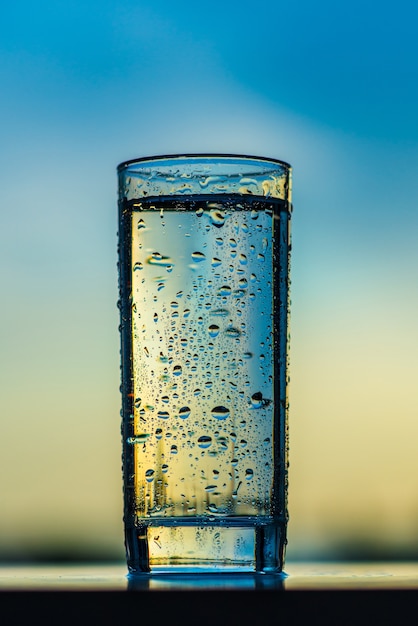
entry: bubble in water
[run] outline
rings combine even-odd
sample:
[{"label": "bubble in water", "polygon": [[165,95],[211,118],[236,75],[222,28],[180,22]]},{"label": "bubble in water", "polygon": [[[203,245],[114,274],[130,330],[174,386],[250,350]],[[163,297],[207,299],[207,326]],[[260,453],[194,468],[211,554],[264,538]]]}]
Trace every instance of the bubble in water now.
[{"label": "bubble in water", "polygon": [[147,469],[145,473],[146,480],[147,482],[151,482],[154,480],[154,476],[155,472],[153,469]]},{"label": "bubble in water", "polygon": [[179,409],[179,416],[181,419],[185,419],[189,417],[191,412],[191,410],[189,407],[185,406]]},{"label": "bubble in water", "polygon": [[209,448],[210,447],[212,443],[212,439],[211,437],[206,435],[202,435],[198,440],[198,446],[203,449]]},{"label": "bubble in water", "polygon": [[251,468],[247,468],[245,473],[245,477],[247,481],[251,480],[253,477],[254,473],[252,469]]},{"label": "bubble in water", "polygon": [[196,251],[197,252],[193,252],[191,255],[194,261],[199,262],[206,260],[206,256],[202,252]]},{"label": "bubble in water", "polygon": [[211,412],[212,416],[219,420],[224,420],[229,416],[230,412],[225,406],[220,405],[215,407],[214,407]]},{"label": "bubble in water", "polygon": [[212,324],[211,326],[210,324],[208,331],[209,331],[209,335],[214,338],[215,337],[219,334],[220,329],[218,325]]}]

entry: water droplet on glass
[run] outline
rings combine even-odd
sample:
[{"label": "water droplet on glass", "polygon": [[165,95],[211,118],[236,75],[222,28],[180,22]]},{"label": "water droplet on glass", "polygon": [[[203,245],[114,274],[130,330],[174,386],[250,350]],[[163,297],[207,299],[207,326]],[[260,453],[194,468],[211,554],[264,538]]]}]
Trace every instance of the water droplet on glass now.
[{"label": "water droplet on glass", "polygon": [[206,256],[202,253],[198,251],[194,252],[191,255],[194,261],[199,262],[206,260]]},{"label": "water droplet on glass", "polygon": [[185,419],[189,417],[191,412],[191,410],[189,407],[185,406],[179,409],[179,416],[181,419]]},{"label": "water droplet on glass", "polygon": [[146,262],[151,265],[154,265],[164,267],[170,266],[174,265],[172,260],[170,257],[162,255],[158,252],[154,252],[151,256],[147,257]]},{"label": "water droplet on glass", "polygon": [[252,469],[251,468],[247,468],[245,473],[245,477],[247,481],[251,480],[253,477],[254,473]]},{"label": "water droplet on glass", "polygon": [[260,392],[255,392],[251,397],[251,402],[252,408],[257,409],[262,407],[263,405],[263,400],[262,393]]},{"label": "water droplet on glass", "polygon": [[168,403],[169,401],[169,396],[165,395],[166,396],[162,396],[161,399],[163,403]]},{"label": "water droplet on glass", "polygon": [[178,376],[182,374],[182,369],[181,365],[175,365],[173,369],[173,374],[176,376]]},{"label": "water droplet on glass", "polygon": [[154,479],[154,473],[155,473],[153,469],[147,469],[145,473],[146,481],[148,482],[152,482]]},{"label": "water droplet on glass", "polygon": [[133,270],[135,271],[142,270],[143,268],[143,266],[141,262],[136,262],[134,265]]},{"label": "water droplet on glass", "polygon": [[165,411],[158,411],[157,415],[159,419],[160,418],[165,420],[169,418],[169,412]]},{"label": "water droplet on glass", "polygon": [[222,262],[219,258],[215,257],[213,257],[211,263],[212,267],[218,267]]},{"label": "water droplet on glass", "polygon": [[183,317],[186,318],[188,318],[190,314],[190,309],[185,309],[183,313]]},{"label": "water droplet on glass", "polygon": [[139,219],[137,226],[138,229],[142,229],[146,228],[146,225],[143,219]]},{"label": "water droplet on glass", "polygon": [[132,444],[138,444],[145,443],[145,442],[149,436],[149,434],[143,433],[133,436],[127,438],[127,443]]},{"label": "water droplet on glass", "polygon": [[170,467],[166,464],[162,464],[161,469],[163,473],[166,473],[168,471],[168,467]]},{"label": "water droplet on glass", "polygon": [[221,405],[219,405],[212,409],[211,413],[213,417],[214,417],[219,420],[224,420],[229,416],[230,412],[227,408]]},{"label": "water droplet on glass", "polygon": [[208,331],[209,331],[209,335],[214,338],[215,337],[219,334],[220,329],[218,325],[212,324],[211,326],[210,324]]},{"label": "water droplet on glass", "polygon": [[229,337],[232,338],[238,338],[242,334],[240,330],[234,327],[230,326],[225,330],[225,334]]},{"label": "water droplet on glass", "polygon": [[224,242],[223,243],[223,238],[219,237],[218,236],[215,240],[215,241],[218,246],[222,246]]},{"label": "water droplet on glass", "polygon": [[229,296],[231,293],[231,287],[227,285],[223,285],[218,291],[218,296]]},{"label": "water droplet on glass", "polygon": [[170,451],[170,453],[174,455],[178,453],[178,449],[176,445],[172,445]]},{"label": "water droplet on glass", "polygon": [[225,222],[225,213],[217,209],[212,209],[209,213],[209,217],[212,224],[218,228],[222,227]]},{"label": "water droplet on glass", "polygon": [[205,491],[208,492],[212,492],[216,490],[217,486],[215,485],[209,485],[205,487]]},{"label": "water droplet on glass", "polygon": [[251,213],[251,219],[256,220],[258,219],[259,215],[259,214],[256,210],[252,210]]},{"label": "water droplet on glass", "polygon": [[155,432],[156,437],[158,440],[162,438],[162,432],[163,432],[161,428],[157,428]]},{"label": "water droplet on glass", "polygon": [[209,448],[212,443],[212,439],[211,437],[206,435],[202,435],[198,440],[198,446],[203,449]]}]

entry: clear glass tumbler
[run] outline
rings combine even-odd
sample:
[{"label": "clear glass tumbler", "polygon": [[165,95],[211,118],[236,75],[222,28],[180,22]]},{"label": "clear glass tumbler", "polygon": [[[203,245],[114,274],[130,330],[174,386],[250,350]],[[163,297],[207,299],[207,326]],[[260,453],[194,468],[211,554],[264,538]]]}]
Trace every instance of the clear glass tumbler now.
[{"label": "clear glass tumbler", "polygon": [[122,417],[125,540],[129,573],[212,572],[280,573],[283,569],[287,519],[287,385],[290,229],[290,165],[277,160],[247,156],[223,155],[181,155],[144,158],[119,164],[119,274],[121,327]]}]

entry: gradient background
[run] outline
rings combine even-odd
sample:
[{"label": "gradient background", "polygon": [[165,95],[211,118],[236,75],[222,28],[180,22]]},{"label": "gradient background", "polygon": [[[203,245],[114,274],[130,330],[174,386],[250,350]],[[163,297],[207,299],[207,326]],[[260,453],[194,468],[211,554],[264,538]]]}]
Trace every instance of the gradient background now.
[{"label": "gradient background", "polygon": [[116,165],[123,160],[154,154],[212,151],[256,154],[288,160],[294,168],[292,295],[290,507],[289,558],[418,557],[418,106],[417,5],[411,0],[394,2],[358,0],[349,3],[267,0],[261,4],[222,0],[200,5],[190,1],[24,0],[2,5],[0,31],[0,221],[1,289],[0,558],[123,558],[116,245]]}]

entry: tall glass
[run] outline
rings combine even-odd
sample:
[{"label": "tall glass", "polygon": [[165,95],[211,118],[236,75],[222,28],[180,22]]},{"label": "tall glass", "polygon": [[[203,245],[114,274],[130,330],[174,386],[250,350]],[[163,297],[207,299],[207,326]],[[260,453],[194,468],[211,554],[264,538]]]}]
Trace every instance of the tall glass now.
[{"label": "tall glass", "polygon": [[129,573],[226,572],[280,573],[283,569],[287,518],[287,385],[290,192],[290,166],[282,161],[257,157],[226,155],[182,155],[144,158],[119,165],[119,273],[121,322],[122,418],[125,540]]}]

